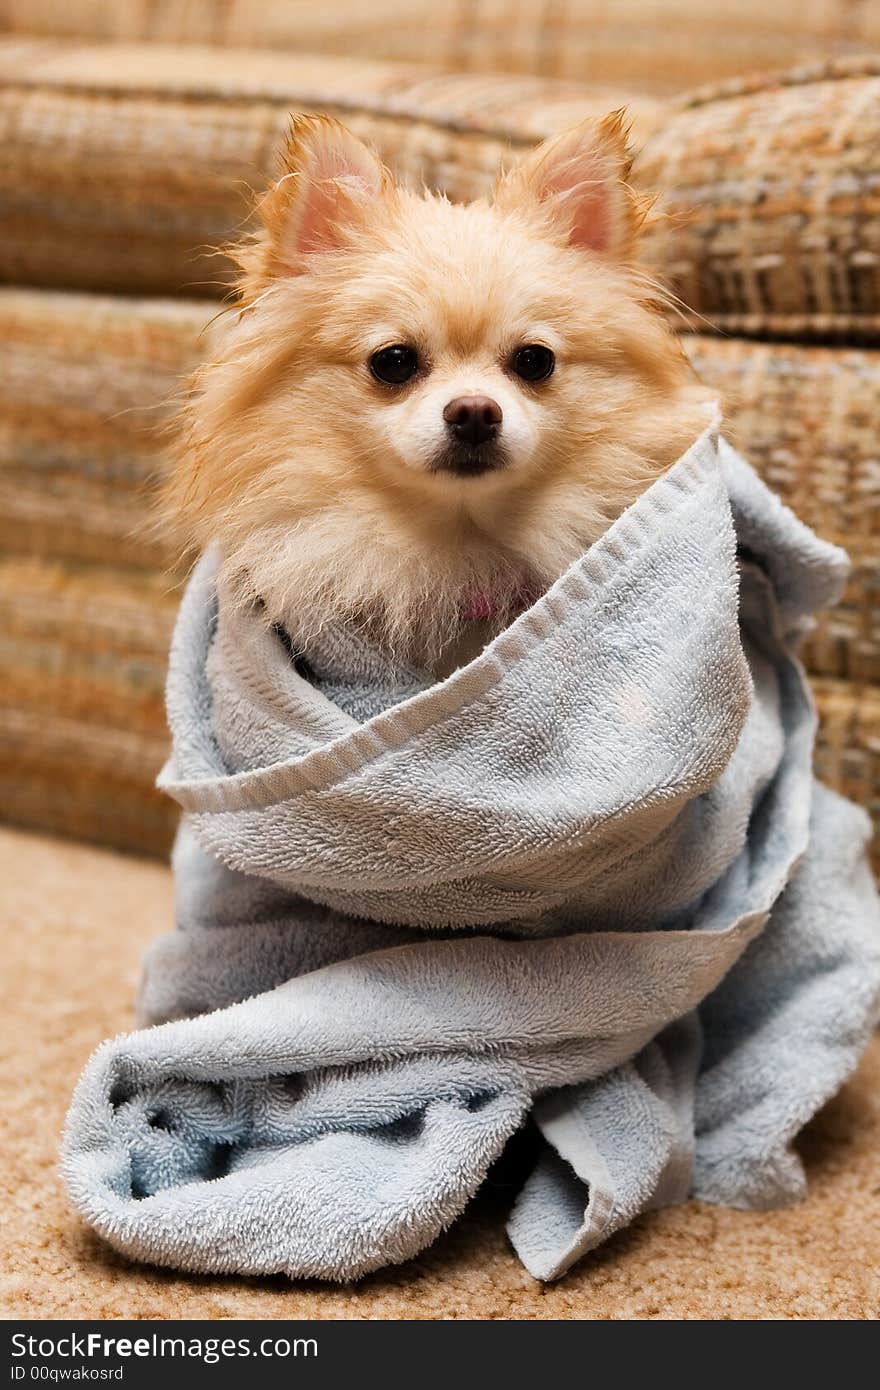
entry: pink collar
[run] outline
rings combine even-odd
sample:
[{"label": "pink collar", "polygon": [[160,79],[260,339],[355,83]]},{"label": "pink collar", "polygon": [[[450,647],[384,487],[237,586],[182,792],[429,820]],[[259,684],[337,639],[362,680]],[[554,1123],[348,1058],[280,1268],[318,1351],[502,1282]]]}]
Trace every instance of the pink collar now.
[{"label": "pink collar", "polygon": [[474,622],[485,621],[497,616],[498,612],[498,605],[493,595],[486,591],[474,590],[465,596],[462,603],[462,617],[467,622]]},{"label": "pink collar", "polygon": [[512,617],[522,612],[536,601],[540,591],[524,579],[516,591],[513,602],[509,605],[502,605],[491,591],[478,589],[469,591],[462,600],[461,610],[463,619],[467,622],[489,621],[504,611]]}]

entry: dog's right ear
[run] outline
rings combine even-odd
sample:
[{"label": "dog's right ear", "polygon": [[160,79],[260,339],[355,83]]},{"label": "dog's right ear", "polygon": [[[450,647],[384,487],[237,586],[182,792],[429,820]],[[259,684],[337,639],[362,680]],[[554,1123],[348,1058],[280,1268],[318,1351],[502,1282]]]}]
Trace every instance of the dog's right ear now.
[{"label": "dog's right ear", "polygon": [[299,116],[292,119],[282,157],[283,175],[269,191],[259,207],[265,229],[263,274],[267,278],[302,274],[310,256],[339,247],[344,242],[346,229],[360,221],[369,205],[379,198],[390,183],[390,176],[375,154],[340,123],[325,116]]}]

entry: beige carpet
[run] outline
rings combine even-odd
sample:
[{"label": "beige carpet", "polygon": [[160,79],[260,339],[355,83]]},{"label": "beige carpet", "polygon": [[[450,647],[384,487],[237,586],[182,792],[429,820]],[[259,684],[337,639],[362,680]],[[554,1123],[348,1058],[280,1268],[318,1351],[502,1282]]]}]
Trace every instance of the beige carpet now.
[{"label": "beige carpet", "polygon": [[67,1207],[55,1170],[58,1137],[71,1087],[87,1055],[103,1037],[128,1027],[142,947],[172,919],[170,875],[159,865],[1,829],[0,858],[5,946],[0,1020],[3,1141],[0,1198],[4,1229],[1,1298],[5,1318],[317,1318],[400,1319],[875,1318],[880,1313],[880,1045],[876,1042],[857,1076],[815,1122],[800,1146],[810,1175],[810,1198],[797,1208],[770,1214],[725,1211],[695,1204],[644,1219],[560,1283],[544,1289],[523,1271],[504,1240],[504,1211],[510,1195],[503,1181],[482,1196],[468,1214],[421,1260],[343,1288],[226,1278],[186,1278],[126,1264],[83,1228]]}]

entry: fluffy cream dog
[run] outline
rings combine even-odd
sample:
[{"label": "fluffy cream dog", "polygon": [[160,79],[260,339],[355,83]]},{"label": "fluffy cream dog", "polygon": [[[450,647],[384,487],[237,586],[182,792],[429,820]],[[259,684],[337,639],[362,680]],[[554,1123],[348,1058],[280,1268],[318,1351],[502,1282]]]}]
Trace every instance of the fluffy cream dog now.
[{"label": "fluffy cream dog", "polygon": [[499,179],[492,198],[465,206],[400,188],[368,148],[333,119],[297,118],[284,153],[285,173],[260,203],[261,231],[238,251],[240,310],[219,356],[199,373],[188,402],[167,505],[193,547],[220,544],[227,581],[303,646],[329,616],[356,624],[400,659],[445,672],[467,658],[558,577],[660,473],[679,457],[707,421],[708,392],[698,386],[666,321],[659,291],[638,268],[638,237],[647,209],[626,184],[631,161],[622,117],[617,113],[551,140]]}]

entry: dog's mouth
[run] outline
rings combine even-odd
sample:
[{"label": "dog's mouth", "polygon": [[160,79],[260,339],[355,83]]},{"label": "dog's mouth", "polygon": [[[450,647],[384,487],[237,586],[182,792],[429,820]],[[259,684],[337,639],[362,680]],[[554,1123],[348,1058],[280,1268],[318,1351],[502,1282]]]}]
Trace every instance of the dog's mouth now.
[{"label": "dog's mouth", "polygon": [[435,455],[429,466],[431,472],[461,478],[475,478],[491,472],[499,471],[507,466],[508,458],[503,448],[497,443],[491,441],[480,445],[473,445],[462,442],[451,442]]}]

